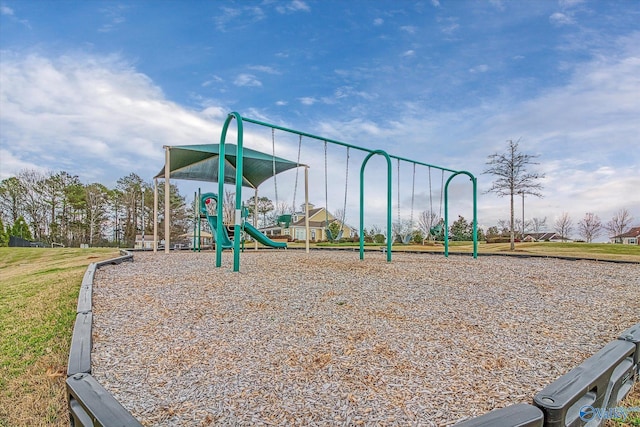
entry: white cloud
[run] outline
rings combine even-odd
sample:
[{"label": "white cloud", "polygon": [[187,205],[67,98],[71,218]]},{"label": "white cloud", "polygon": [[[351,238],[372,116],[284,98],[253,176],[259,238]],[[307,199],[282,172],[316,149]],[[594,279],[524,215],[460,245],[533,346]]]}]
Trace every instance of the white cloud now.
[{"label": "white cloud", "polygon": [[381,18],[377,18],[375,19],[374,19],[373,23],[375,26],[379,26],[383,24],[384,22],[385,21]]},{"label": "white cloud", "polygon": [[[540,165],[531,167],[545,173],[543,198],[526,197],[526,217],[548,217],[547,224],[552,231],[552,217],[566,211],[577,222],[587,212],[595,212],[606,223],[619,208],[627,207],[640,222],[640,151],[636,149],[640,132],[640,53],[640,32],[609,46],[591,60],[568,69],[570,77],[566,84],[545,90],[535,97],[519,102],[509,95],[479,106],[457,111],[435,111],[426,109],[419,103],[398,107],[403,113],[393,121],[373,123],[364,119],[345,122],[325,121],[318,124],[316,133],[347,142],[365,141],[367,147],[384,147],[390,153],[453,169],[466,169],[478,177],[478,214],[482,224],[495,225],[498,219],[509,217],[509,200],[482,193],[488,189],[494,177],[482,174],[488,155],[506,149],[506,140],[522,137],[521,148],[524,153],[539,155]],[[460,176],[460,196],[451,197],[450,213],[454,216],[460,214],[469,219],[471,215],[471,198],[468,180]],[[404,175],[402,187],[404,194],[411,191],[411,179]],[[433,182],[434,197],[441,189]],[[426,204],[416,205],[416,211],[426,209]],[[378,217],[374,222],[382,225],[384,220]],[[419,170],[418,174],[425,176],[426,170]]]},{"label": "white cloud", "polygon": [[492,4],[497,10],[502,11],[506,8],[505,7],[503,1],[504,0],[490,0],[490,4]]},{"label": "white cloud", "polygon": [[408,50],[404,52],[403,52],[401,56],[406,57],[410,57],[415,56],[415,51],[413,50]]},{"label": "white cloud", "polygon": [[41,164],[34,164],[15,156],[13,152],[3,148],[0,148],[0,181],[15,176],[20,170],[34,169],[40,172],[46,172],[48,169]]},{"label": "white cloud", "polygon": [[283,100],[279,100],[274,103],[278,106],[285,106],[289,103],[288,102]]},{"label": "white cloud", "polygon": [[569,25],[574,23],[574,21],[572,17],[566,14],[559,12],[554,12],[549,18],[550,22],[556,25]]},{"label": "white cloud", "polygon": [[118,26],[126,21],[124,13],[129,7],[119,4],[115,5],[111,5],[107,7],[100,10],[100,11],[107,21],[106,23],[101,26],[98,30],[100,32],[109,32],[115,30]]},{"label": "white cloud", "polygon": [[562,8],[568,8],[584,3],[584,0],[560,0],[559,3]]},{"label": "white cloud", "polygon": [[202,83],[202,87],[207,87],[217,83],[222,83],[224,80],[220,77],[216,75],[215,75],[213,76],[212,76],[207,80]]},{"label": "white cloud", "polygon": [[242,87],[259,87],[263,85],[253,74],[242,73],[237,76],[234,81],[234,85]]},{"label": "white cloud", "polygon": [[[26,168],[40,170],[44,164],[50,170],[64,170],[77,175],[88,182],[101,182],[109,186],[119,178],[133,172],[149,180],[163,165],[163,145],[176,145],[208,143],[220,132],[220,112],[211,106],[202,112],[190,111],[165,99],[162,91],[145,76],[137,72],[117,57],[99,58],[83,56],[68,56],[51,59],[36,55],[23,55],[3,51],[3,62],[0,68],[0,116],[2,163],[2,176],[13,175]],[[215,117],[215,122],[206,118]]]},{"label": "white cloud", "polygon": [[299,98],[299,100],[303,105],[307,105],[309,106],[314,104],[318,101],[316,98],[312,97],[303,97]]},{"label": "white cloud", "polygon": [[483,73],[488,71],[489,70],[489,66],[486,64],[481,64],[470,69],[469,71],[472,73]]},{"label": "white cloud", "polygon": [[417,27],[413,26],[401,26],[400,28],[401,30],[410,34],[415,34],[417,31]]},{"label": "white cloud", "polygon": [[256,65],[254,66],[249,66],[248,68],[252,70],[261,72],[274,75],[278,75],[282,74],[281,72],[271,67],[267,66]]},{"label": "white cloud", "polygon": [[447,17],[445,18],[437,18],[441,32],[448,36],[452,36],[461,26],[457,23],[458,19],[454,17]]},{"label": "white cloud", "polygon": [[252,24],[260,21],[265,18],[265,13],[260,7],[254,6],[246,6],[237,8],[227,7],[224,6],[219,8],[221,12],[214,17],[215,26],[220,31],[225,32],[231,29],[244,29]]},{"label": "white cloud", "polygon": [[294,0],[284,5],[280,5],[275,8],[280,13],[284,14],[285,13],[291,13],[301,11],[310,12],[310,7],[304,1],[300,0]]},{"label": "white cloud", "polygon": [[24,19],[19,19],[15,14],[14,10],[11,8],[5,5],[0,5],[0,15],[9,17],[12,21],[17,22],[23,25],[27,28],[31,29],[31,27],[28,20]]},{"label": "white cloud", "polygon": [[440,1],[438,0],[431,0],[431,4],[435,7],[440,7]]}]

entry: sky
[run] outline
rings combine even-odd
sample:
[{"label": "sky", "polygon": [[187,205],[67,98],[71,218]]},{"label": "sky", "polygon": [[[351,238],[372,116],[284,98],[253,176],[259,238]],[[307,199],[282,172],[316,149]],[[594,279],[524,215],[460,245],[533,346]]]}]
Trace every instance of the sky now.
[{"label": "sky", "polygon": [[[85,183],[99,182],[114,188],[118,179],[135,172],[150,184],[164,165],[164,146],[219,143],[222,125],[229,112],[281,126],[453,170],[466,170],[478,178],[478,223],[485,229],[509,217],[509,198],[486,193],[495,177],[484,173],[490,154],[505,152],[508,140],[518,140],[522,152],[536,157],[529,171],[544,174],[542,198],[525,195],[525,219],[546,217],[550,232],[557,217],[567,211],[575,224],[591,211],[605,223],[619,210],[626,207],[640,226],[640,2],[635,0],[415,1],[354,0],[132,1],[0,0],[0,180],[28,169],[49,172],[67,171]],[[360,170],[365,152],[350,149],[348,167],[345,147],[328,144],[326,158],[322,141],[303,138],[299,161],[310,166],[310,202],[333,211],[347,207],[346,222],[358,225]],[[393,220],[416,221],[420,211],[431,209],[442,214],[442,174],[439,169],[392,163]],[[386,210],[386,164],[378,155],[369,162],[364,173],[365,225],[384,225]],[[253,125],[245,125],[245,146],[296,161],[299,141],[295,136]],[[302,172],[288,171],[261,185],[259,194],[287,204],[303,202]],[[472,186],[467,176],[456,176],[449,187],[450,223],[460,215],[472,219]],[[204,193],[218,188],[209,183],[174,181],[189,201],[200,187]],[[517,195],[515,216],[522,217],[522,200]],[[248,188],[242,199],[254,196]]]}]

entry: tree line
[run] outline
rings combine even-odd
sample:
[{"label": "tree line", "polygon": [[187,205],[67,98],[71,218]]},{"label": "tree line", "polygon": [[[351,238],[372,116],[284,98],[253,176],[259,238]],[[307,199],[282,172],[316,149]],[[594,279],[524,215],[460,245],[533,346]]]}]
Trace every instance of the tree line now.
[{"label": "tree line", "polygon": [[[500,197],[509,197],[510,203],[510,220],[501,220],[497,227],[490,227],[487,231],[487,237],[494,236],[510,237],[511,250],[514,250],[514,243],[518,235],[523,239],[526,232],[541,232],[546,231],[546,218],[534,218],[528,221],[515,218],[514,199],[517,195],[522,195],[524,204],[524,194],[543,198],[541,191],[543,186],[537,181],[544,178],[544,174],[529,171],[529,166],[538,164],[535,160],[538,156],[522,153],[519,149],[519,141],[507,140],[508,148],[502,153],[495,153],[488,156],[486,169],[483,173],[496,177],[487,193],[494,193]],[[575,225],[568,212],[563,212],[556,220],[553,225],[554,231],[564,240],[570,240],[573,232],[577,231],[578,235],[583,241],[590,243],[605,231],[609,231],[611,237],[622,234],[626,231],[632,223],[633,219],[627,208],[622,208],[604,225],[598,215],[588,211]]]},{"label": "tree line", "polygon": [[[153,186],[134,173],[119,179],[113,189],[99,183],[83,184],[78,177],[63,171],[44,173],[34,170],[24,170],[15,176],[0,181],[0,246],[7,246],[10,235],[49,245],[134,247],[137,234],[153,235]],[[533,156],[520,153],[517,141],[508,141],[508,150],[503,154],[496,153],[488,157],[486,173],[498,176],[488,192],[510,197],[510,218],[484,230],[478,226],[478,240],[508,237],[512,245],[517,238],[522,239],[526,233],[539,233],[548,231],[547,218],[534,218],[524,221],[514,216],[514,196],[526,194],[541,197],[542,186],[536,181],[545,175],[527,172],[527,166],[535,164]],[[564,240],[569,240],[575,231],[583,241],[591,242],[607,230],[613,236],[625,233],[634,220],[627,209],[623,208],[616,212],[609,222],[603,223],[596,213],[587,212],[576,224],[567,212],[563,212],[552,225],[553,230]],[[393,224],[392,237],[394,241],[420,243],[430,240],[443,240],[442,219],[434,212],[427,210],[420,213],[416,221],[399,220]],[[180,235],[187,234],[194,224],[193,206],[187,204],[175,185],[170,185],[171,222],[170,226],[171,240],[176,241]],[[256,202],[252,197],[245,202],[250,218],[254,217],[264,226],[275,223],[278,216],[286,212],[292,212],[292,208],[281,202],[276,206],[268,197],[260,197]],[[460,215],[450,226],[449,235],[452,240],[473,240],[473,224]],[[164,185],[158,187],[158,240],[164,240]],[[234,212],[234,193],[226,192],[224,199],[224,217],[232,223]],[[386,239],[386,233],[375,225],[364,232],[366,240],[377,241]],[[336,211],[333,217],[344,219],[344,213]]]},{"label": "tree line", "polygon": [[[23,170],[15,176],[0,181],[0,245],[7,246],[10,235],[48,245],[60,245],[77,247],[83,244],[96,246],[133,247],[137,234],[145,233],[150,237],[153,232],[153,186],[134,173],[117,180],[116,188],[109,188],[99,183],[83,184],[78,177],[64,171],[43,173],[36,170]],[[169,193],[171,214],[170,234],[172,238],[186,232],[192,222],[192,208],[188,206],[176,187],[171,184]],[[164,239],[164,186],[159,186],[158,221],[159,240]]]}]

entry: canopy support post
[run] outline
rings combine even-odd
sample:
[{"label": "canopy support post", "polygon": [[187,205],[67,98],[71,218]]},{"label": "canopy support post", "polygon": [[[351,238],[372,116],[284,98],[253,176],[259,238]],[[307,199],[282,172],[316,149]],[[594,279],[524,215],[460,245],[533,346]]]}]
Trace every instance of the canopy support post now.
[{"label": "canopy support post", "polygon": [[164,208],[165,230],[165,241],[164,250],[165,254],[169,254],[170,242],[170,223],[171,219],[170,204],[170,147],[165,145],[165,180],[164,185],[165,189],[164,194],[164,202],[165,210]]},{"label": "canopy support post", "polygon": [[[308,175],[309,167],[305,165],[305,234],[306,238],[305,245],[306,254],[310,252],[310,237],[309,214],[309,180]],[[295,211],[295,206],[294,209]]]},{"label": "canopy support post", "polygon": [[153,220],[154,224],[153,227],[153,250],[154,254],[157,253],[158,241],[158,179],[154,177],[154,203]]},{"label": "canopy support post", "polygon": [[[257,218],[258,212],[258,188],[256,185],[255,189],[254,198],[254,215],[253,222],[254,228],[258,228]],[[254,239],[254,248],[257,252],[258,248],[258,241]]]}]

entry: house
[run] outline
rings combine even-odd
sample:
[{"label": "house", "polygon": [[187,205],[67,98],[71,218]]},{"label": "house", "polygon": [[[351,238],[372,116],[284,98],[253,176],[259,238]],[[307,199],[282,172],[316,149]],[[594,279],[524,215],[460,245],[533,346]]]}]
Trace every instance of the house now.
[{"label": "house", "polygon": [[[290,240],[306,240],[306,231],[305,216],[304,212],[297,212],[291,215],[291,220],[289,224],[282,223],[260,228],[260,231],[272,239],[285,236]],[[312,242],[324,241],[329,240],[327,234],[327,227],[333,223],[337,223],[339,230],[340,220],[336,218],[323,207],[317,208],[312,208],[310,204],[309,215],[309,229],[310,235],[309,240]],[[342,232],[341,239],[348,239],[357,236],[357,231],[352,227],[344,223],[341,228]]]},{"label": "house", "polygon": [[143,250],[153,249],[153,245],[154,241],[153,235],[146,235],[144,236],[140,234],[137,234],[135,238],[135,242],[134,249],[145,249]]},{"label": "house", "polygon": [[633,227],[628,231],[624,233],[610,238],[610,243],[615,243],[633,245],[640,245],[640,227]]},{"label": "house", "polygon": [[553,242],[557,242],[570,241],[567,238],[563,239],[560,235],[556,233],[546,232],[540,233],[525,233],[525,237],[521,241],[528,242],[542,242],[546,241]]}]

